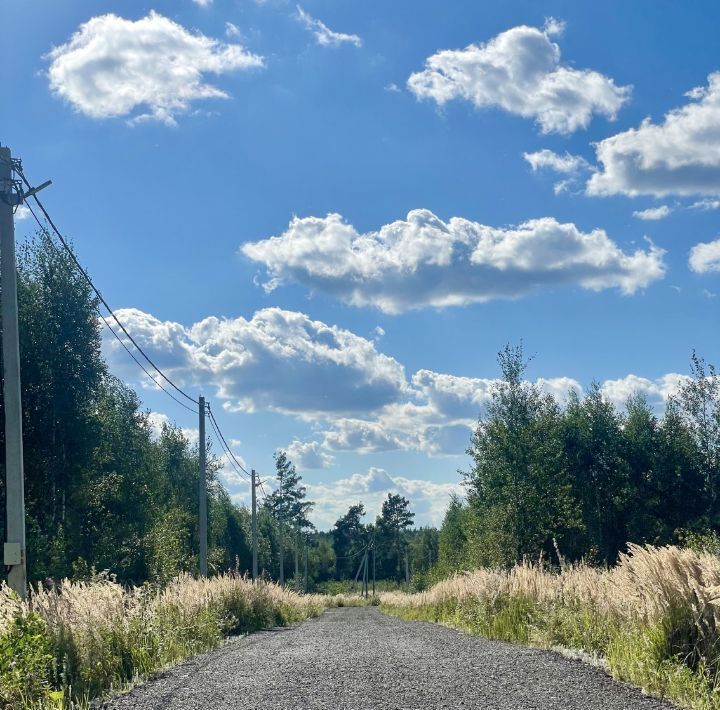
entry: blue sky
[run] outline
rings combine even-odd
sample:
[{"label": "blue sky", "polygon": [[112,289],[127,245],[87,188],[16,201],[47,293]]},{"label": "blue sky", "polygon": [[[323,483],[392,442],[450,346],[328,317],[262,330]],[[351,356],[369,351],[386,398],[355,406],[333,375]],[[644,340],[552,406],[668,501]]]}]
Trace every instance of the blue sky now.
[{"label": "blue sky", "polygon": [[[162,366],[189,390],[206,394],[238,456],[265,474],[272,474],[272,451],[288,447],[318,503],[314,520],[327,527],[349,504],[363,499],[373,512],[389,489],[411,497],[420,523],[437,522],[467,460],[462,452],[497,371],[495,354],[507,342],[523,341],[534,358],[527,375],[559,393],[597,380],[618,403],[638,388],[659,407],[687,369],[692,348],[717,361],[720,177],[720,69],[716,38],[720,9],[714,2],[393,2],[230,0],[155,2],[0,2],[4,32],[0,71],[5,96],[0,114],[0,140],[11,147],[33,181],[54,180],[43,201],[112,305]],[[194,418],[142,381],[125,354],[106,344],[112,369],[138,389],[159,423],[165,416],[191,431]],[[238,501],[245,501],[248,488],[226,471],[225,482]],[[16,223],[19,238],[33,230],[26,218]]]}]

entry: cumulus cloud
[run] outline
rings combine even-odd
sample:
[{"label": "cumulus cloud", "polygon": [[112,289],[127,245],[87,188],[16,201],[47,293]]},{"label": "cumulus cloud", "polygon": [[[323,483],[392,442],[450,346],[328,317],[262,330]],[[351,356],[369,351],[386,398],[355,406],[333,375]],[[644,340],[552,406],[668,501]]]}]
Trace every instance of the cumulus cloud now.
[{"label": "cumulus cloud", "polygon": [[671,214],[673,210],[667,205],[661,205],[661,206],[633,212],[633,216],[641,220],[652,221],[662,220]]},{"label": "cumulus cloud", "polygon": [[611,78],[595,71],[575,69],[561,62],[560,47],[550,39],[564,28],[557,20],[551,20],[541,29],[528,26],[518,26],[501,33],[484,44],[472,44],[463,49],[438,51],[426,60],[425,69],[410,76],[407,83],[410,90],[420,99],[431,99],[441,106],[453,99],[464,99],[479,107],[499,107],[511,113],[535,120],[543,133],[567,134],[586,127],[594,115],[599,114],[613,119],[630,94],[630,87],[618,87]]},{"label": "cumulus cloud", "polygon": [[552,218],[533,219],[515,227],[497,228],[455,217],[445,222],[428,210],[418,209],[410,212],[406,219],[385,225],[375,232],[359,233],[337,213],[321,217],[294,218],[282,235],[241,246],[243,254],[266,267],[269,278],[264,287],[270,291],[287,279],[336,296],[345,302],[357,306],[372,306],[391,314],[427,307],[445,307],[521,296],[541,288],[560,286],[574,286],[594,290],[617,288],[624,294],[631,294],[664,276],[663,251],[651,245],[647,251],[623,252],[601,228],[585,233],[571,223],[560,223]]},{"label": "cumulus cloud", "polygon": [[700,243],[691,248],[689,259],[689,265],[691,270],[697,273],[701,273],[716,272],[720,271],[720,239],[706,243]]},{"label": "cumulus cloud", "polygon": [[[387,404],[371,419],[349,418],[334,422],[325,435],[323,445],[330,450],[351,450],[366,453],[397,449],[418,451],[431,456],[458,455],[465,452],[478,419],[490,401],[493,389],[498,383],[498,379],[465,377],[421,369],[413,375],[408,393],[408,400]],[[538,379],[535,384],[543,390],[556,396],[561,402],[566,400],[570,390],[583,391],[577,381],[566,377]]]},{"label": "cumulus cloud", "polygon": [[177,23],[152,11],[145,17],[134,22],[110,13],[94,17],[79,27],[69,41],[51,50],[48,56],[51,62],[48,72],[50,87],[55,94],[67,101],[78,111],[92,118],[130,117],[132,121],[155,120],[174,126],[177,115],[187,111],[196,100],[212,98],[228,98],[228,93],[204,81],[206,74],[220,74],[263,67],[263,59],[237,44],[227,44],[198,33],[192,33]]},{"label": "cumulus cloud", "polygon": [[27,206],[23,205],[19,205],[15,210],[14,217],[15,221],[18,221],[26,219],[31,215],[30,211]]},{"label": "cumulus cloud", "polygon": [[720,200],[714,199],[709,199],[705,199],[699,200],[691,204],[688,208],[702,211],[706,211],[720,209]]},{"label": "cumulus cloud", "polygon": [[[207,318],[188,327],[169,321],[162,321],[137,309],[121,309],[118,314],[140,345],[152,353],[153,359],[174,379],[188,387],[211,384],[217,388],[217,396],[224,401],[227,408],[251,412],[260,409],[302,415],[331,413],[339,415],[373,411],[398,398],[407,386],[404,369],[396,360],[378,352],[373,342],[341,328],[312,320],[305,314],[274,308],[259,310],[249,321],[241,317],[231,319]],[[108,336],[103,343],[110,363],[120,367],[128,363],[119,343]],[[135,370],[127,370],[128,375],[135,375]]]},{"label": "cumulus cloud", "polygon": [[582,170],[586,170],[590,167],[587,161],[580,156],[571,154],[567,152],[563,155],[558,154],[548,149],[544,149],[531,153],[523,152],[523,157],[531,166],[534,172],[540,169],[548,169],[558,173],[569,174],[574,174]]},{"label": "cumulus cloud", "polygon": [[328,47],[337,47],[343,44],[351,44],[357,47],[362,47],[362,40],[357,34],[347,34],[330,30],[323,22],[312,17],[298,5],[297,8],[297,20],[309,31],[314,35],[317,44]]},{"label": "cumulus cloud", "polygon": [[601,386],[601,393],[618,408],[622,409],[631,395],[638,394],[645,395],[649,404],[657,410],[663,406],[669,397],[677,393],[681,385],[688,380],[687,376],[675,373],[670,373],[654,380],[631,374],[619,379],[605,381]]},{"label": "cumulus cloud", "polygon": [[310,469],[325,469],[330,467],[334,461],[333,457],[321,448],[321,443],[316,441],[310,442],[302,442],[296,439],[286,447],[286,451],[291,461],[301,470]]},{"label": "cumulus cloud", "polygon": [[720,195],[720,79],[720,72],[709,74],[707,87],[700,87],[688,93],[690,103],[667,112],[662,123],[655,123],[648,117],[638,127],[625,131],[601,141],[595,145],[597,158],[603,168],[591,176],[587,184],[587,193],[591,195],[625,194],[630,196],[645,195],[663,196],[670,195]]},{"label": "cumulus cloud", "polygon": [[[175,425],[168,415],[161,412],[152,411],[147,414],[147,420],[150,427],[151,436],[155,439],[159,439],[162,433],[164,427],[174,427]],[[181,433],[189,441],[191,445],[196,445],[199,440],[199,430],[196,428],[180,428]]]},{"label": "cumulus cloud", "polygon": [[365,505],[368,520],[373,520],[380,512],[382,504],[388,493],[397,493],[409,499],[411,504],[410,508],[415,514],[414,525],[440,525],[452,494],[458,495],[462,492],[459,482],[443,483],[400,476],[392,476],[384,469],[371,467],[366,474],[354,474],[350,477],[330,482],[318,483],[307,483],[308,497],[317,503],[311,517],[314,523],[321,529],[330,529],[335,521],[347,512],[348,506],[359,501]]}]

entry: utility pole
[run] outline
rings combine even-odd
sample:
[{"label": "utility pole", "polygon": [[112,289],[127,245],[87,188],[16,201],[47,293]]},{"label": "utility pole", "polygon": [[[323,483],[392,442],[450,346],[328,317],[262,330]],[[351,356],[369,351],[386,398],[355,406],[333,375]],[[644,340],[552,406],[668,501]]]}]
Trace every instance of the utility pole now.
[{"label": "utility pole", "polygon": [[304,593],[307,594],[308,590],[308,545],[306,539],[305,544],[304,567]]},{"label": "utility pole", "polygon": [[366,599],[368,595],[368,552],[366,548],[364,559],[363,582],[363,592]]},{"label": "utility pole", "polygon": [[11,150],[7,147],[0,147],[0,279],[2,283],[1,307],[3,328],[2,335],[3,386],[5,425],[6,469],[6,502],[7,508],[6,541],[4,547],[4,564],[9,568],[8,585],[24,600],[27,594],[23,447],[18,315],[14,223],[13,211],[23,200],[21,187],[13,178]]},{"label": "utility pole", "polygon": [[405,576],[406,584],[410,585],[409,584],[410,580],[409,566],[408,557],[407,547],[405,550]]},{"label": "utility pole", "polygon": [[283,588],[285,583],[284,572],[284,534],[283,527],[284,523],[281,514],[278,519],[279,543],[279,585]]},{"label": "utility pole", "polygon": [[257,475],[254,469],[251,470],[251,502],[252,500],[251,513],[252,543],[252,577],[253,581],[257,581],[258,571],[258,547],[257,524],[257,496],[256,491],[257,485]]},{"label": "utility pole", "polygon": [[372,587],[373,597],[375,597],[376,570],[376,556],[375,543],[373,538],[372,551],[372,566],[373,570],[372,583]]},{"label": "utility pole", "polygon": [[204,396],[199,396],[198,404],[199,406],[199,486],[198,490],[199,496],[199,569],[201,577],[207,577],[208,573],[207,559],[208,545],[207,489],[206,476],[206,447],[205,424],[206,405]]}]

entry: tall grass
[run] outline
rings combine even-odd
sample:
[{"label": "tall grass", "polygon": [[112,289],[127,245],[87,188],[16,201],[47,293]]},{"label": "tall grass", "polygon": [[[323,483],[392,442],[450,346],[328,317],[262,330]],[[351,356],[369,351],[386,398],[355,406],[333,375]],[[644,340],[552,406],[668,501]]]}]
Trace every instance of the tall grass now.
[{"label": "tall grass", "polygon": [[109,579],[100,579],[90,582],[63,582],[54,589],[35,589],[25,604],[4,585],[0,590],[0,707],[22,708],[82,706],[90,699],[121,688],[148,674],[176,663],[194,654],[214,648],[228,635],[288,624],[319,614],[327,606],[353,603],[353,599],[298,594],[270,583],[254,584],[244,578],[228,574],[204,580],[182,575],[162,589],[148,586],[126,588]]},{"label": "tall grass", "polygon": [[720,709],[720,557],[677,547],[654,548],[631,545],[627,554],[622,555],[616,568],[598,569],[583,565],[564,565],[560,571],[550,571],[541,565],[525,563],[506,571],[483,570],[457,575],[419,594],[385,593],[380,596],[384,610],[405,618],[443,622],[483,636],[548,648],[561,647],[581,650],[603,661],[615,677],[639,685],[648,692],[670,699],[689,708]]}]

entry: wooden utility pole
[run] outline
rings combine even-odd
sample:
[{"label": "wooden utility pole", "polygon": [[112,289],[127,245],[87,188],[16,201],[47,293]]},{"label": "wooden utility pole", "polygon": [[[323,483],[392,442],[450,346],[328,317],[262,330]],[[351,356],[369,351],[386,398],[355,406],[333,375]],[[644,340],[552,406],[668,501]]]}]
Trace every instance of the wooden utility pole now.
[{"label": "wooden utility pole", "polygon": [[303,587],[304,589],[304,593],[307,594],[308,590],[308,544],[306,539],[305,543],[304,556],[304,583]]},{"label": "wooden utility pole", "polygon": [[198,401],[199,415],[199,481],[198,485],[199,501],[199,569],[201,577],[207,577],[208,571],[207,561],[208,539],[207,498],[206,467],[206,447],[205,424],[206,405],[204,396],[200,396]]},{"label": "wooden utility pole", "polygon": [[279,583],[281,587],[284,586],[285,581],[284,572],[284,544],[283,525],[283,521],[281,517],[278,520],[278,524],[279,552]]},{"label": "wooden utility pole", "polygon": [[0,278],[2,285],[1,303],[2,321],[2,349],[6,463],[6,505],[7,509],[6,540],[4,547],[4,565],[9,568],[8,585],[24,600],[27,592],[23,446],[22,437],[22,415],[16,266],[14,226],[14,209],[22,203],[22,188],[13,179],[11,150],[7,147],[0,147]]},{"label": "wooden utility pole", "polygon": [[363,591],[366,599],[368,595],[368,552],[366,548],[364,559],[363,582],[364,591]]},{"label": "wooden utility pole", "polygon": [[376,556],[375,543],[373,538],[372,549],[372,589],[373,597],[375,597],[376,571]]},{"label": "wooden utility pole", "polygon": [[257,523],[257,494],[256,490],[258,484],[256,471],[252,468],[251,475],[251,499],[252,503],[251,510],[252,549],[252,579],[256,582],[258,575],[258,546]]}]

